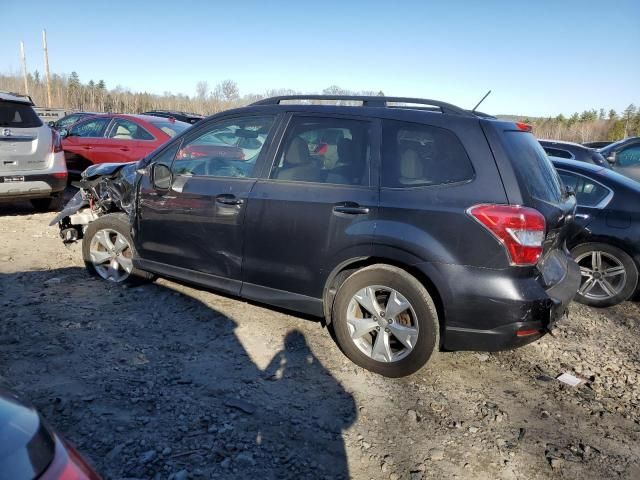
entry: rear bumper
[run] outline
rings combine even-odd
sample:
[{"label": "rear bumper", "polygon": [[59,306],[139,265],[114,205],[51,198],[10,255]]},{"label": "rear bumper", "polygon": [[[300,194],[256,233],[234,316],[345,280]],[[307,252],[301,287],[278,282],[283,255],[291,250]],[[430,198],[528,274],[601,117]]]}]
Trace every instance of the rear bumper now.
[{"label": "rear bumper", "polygon": [[[580,271],[576,263],[567,256],[564,275],[556,284],[545,289],[540,278],[536,278],[531,269],[494,270],[464,266],[439,264],[431,264],[426,268],[422,268],[438,286],[442,298],[445,318],[442,335],[444,348],[448,350],[466,350],[495,351],[519,347],[535,341],[552,329],[557,321],[564,315],[580,284]],[[434,276],[440,278],[440,284],[435,282]]]},{"label": "rear bumper", "polygon": [[52,173],[47,174],[24,175],[24,181],[18,182],[0,183],[0,201],[39,198],[49,197],[61,193],[66,188],[67,182],[67,177],[54,176]]}]

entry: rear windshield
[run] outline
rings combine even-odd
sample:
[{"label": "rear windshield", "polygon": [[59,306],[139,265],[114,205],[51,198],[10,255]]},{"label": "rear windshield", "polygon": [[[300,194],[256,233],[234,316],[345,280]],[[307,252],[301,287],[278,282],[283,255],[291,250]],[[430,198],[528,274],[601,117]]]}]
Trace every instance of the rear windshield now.
[{"label": "rear windshield", "polygon": [[524,184],[532,197],[546,202],[557,203],[562,202],[562,184],[558,174],[541,145],[531,133],[515,131],[507,131],[504,136],[507,152],[519,177],[520,182]]},{"label": "rear windshield", "polygon": [[172,138],[189,128],[192,125],[187,123],[178,121],[151,121],[150,123],[157,128],[161,130]]},{"label": "rear windshield", "polygon": [[33,128],[43,126],[42,122],[31,106],[26,104],[13,102],[0,102],[0,127],[25,128]]}]

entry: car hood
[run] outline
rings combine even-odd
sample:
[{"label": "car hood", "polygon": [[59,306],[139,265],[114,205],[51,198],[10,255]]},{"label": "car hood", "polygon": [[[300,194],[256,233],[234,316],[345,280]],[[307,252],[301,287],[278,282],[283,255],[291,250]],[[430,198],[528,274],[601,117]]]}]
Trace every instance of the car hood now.
[{"label": "car hood", "polygon": [[9,478],[17,480],[36,478],[46,469],[55,456],[55,441],[52,434],[36,410],[31,406],[22,401],[10,391],[0,388],[0,470],[2,478]]},{"label": "car hood", "polygon": [[92,179],[101,176],[107,175],[111,175],[117,172],[123,168],[127,167],[131,168],[130,165],[137,165],[138,162],[130,162],[126,163],[104,163],[93,165],[88,168],[82,172],[82,179]]}]

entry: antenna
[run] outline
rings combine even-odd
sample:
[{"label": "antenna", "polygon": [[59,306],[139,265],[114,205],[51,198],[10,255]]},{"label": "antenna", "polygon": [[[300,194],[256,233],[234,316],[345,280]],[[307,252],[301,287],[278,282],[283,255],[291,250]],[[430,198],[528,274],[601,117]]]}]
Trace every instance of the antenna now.
[{"label": "antenna", "polygon": [[475,106],[471,111],[472,113],[476,111],[476,110],[489,95],[491,92],[491,90],[489,90],[481,99]]}]

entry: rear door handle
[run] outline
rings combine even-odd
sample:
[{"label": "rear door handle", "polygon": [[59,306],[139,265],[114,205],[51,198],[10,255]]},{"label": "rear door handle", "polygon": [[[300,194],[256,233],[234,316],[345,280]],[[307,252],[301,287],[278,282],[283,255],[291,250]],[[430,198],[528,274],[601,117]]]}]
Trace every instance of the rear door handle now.
[{"label": "rear door handle", "polygon": [[84,146],[84,149],[89,150],[93,149],[92,148],[91,146]]},{"label": "rear door handle", "polygon": [[341,202],[343,203],[336,204],[333,208],[333,212],[335,213],[351,215],[363,215],[367,214],[371,211],[368,207],[364,207],[354,202]]},{"label": "rear door handle", "polygon": [[128,151],[130,150],[129,147],[121,147],[120,150],[123,151]]},{"label": "rear door handle", "polygon": [[236,197],[235,195],[231,194],[220,194],[215,197],[216,202],[226,205],[240,205],[244,203],[244,200]]}]

